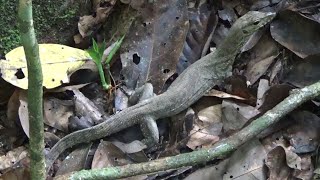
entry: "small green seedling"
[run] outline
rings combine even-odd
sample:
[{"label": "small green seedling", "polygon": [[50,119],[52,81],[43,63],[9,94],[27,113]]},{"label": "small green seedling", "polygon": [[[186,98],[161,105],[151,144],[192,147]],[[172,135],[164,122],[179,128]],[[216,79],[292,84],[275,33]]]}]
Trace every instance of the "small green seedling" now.
[{"label": "small green seedling", "polygon": [[[104,90],[107,90],[111,88],[110,76],[108,75],[110,74],[109,72],[106,79],[105,76],[103,68],[104,65],[108,67],[112,59],[112,58],[120,47],[122,42],[124,38],[124,35],[122,38],[118,40],[108,48],[111,48],[111,49],[108,54],[104,54],[109,51],[108,50],[108,49],[106,51],[106,43],[105,41],[100,45],[99,46],[93,38],[93,44],[92,48],[88,49],[87,51],[90,56],[97,66],[101,81],[102,85]],[[105,59],[104,56],[107,56]]]}]

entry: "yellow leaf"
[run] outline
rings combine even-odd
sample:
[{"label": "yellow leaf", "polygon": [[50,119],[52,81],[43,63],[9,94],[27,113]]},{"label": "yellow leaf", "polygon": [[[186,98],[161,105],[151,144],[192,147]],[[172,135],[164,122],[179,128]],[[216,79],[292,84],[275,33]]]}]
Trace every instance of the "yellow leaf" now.
[{"label": "yellow leaf", "polygon": [[[43,79],[43,85],[48,89],[54,88],[59,86],[63,83],[68,83],[69,81],[68,74],[74,71],[84,64],[88,59],[91,59],[89,55],[86,51],[58,44],[39,44],[39,48],[40,60],[42,65]],[[23,89],[28,89],[28,76],[26,60],[24,52],[23,47],[18,47],[6,54],[6,60],[0,60],[0,67],[3,79],[14,85]]]}]

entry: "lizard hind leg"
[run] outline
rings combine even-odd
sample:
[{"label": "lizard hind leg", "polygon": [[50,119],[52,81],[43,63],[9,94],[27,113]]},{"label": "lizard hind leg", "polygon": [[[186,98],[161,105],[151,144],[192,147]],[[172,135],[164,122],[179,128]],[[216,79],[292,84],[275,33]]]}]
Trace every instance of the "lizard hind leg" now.
[{"label": "lizard hind leg", "polygon": [[146,146],[150,148],[151,147],[159,143],[159,133],[156,121],[152,117],[148,116],[146,116],[142,121],[140,125],[140,127],[144,137],[146,138],[141,141],[146,145]]},{"label": "lizard hind leg", "polygon": [[[158,128],[156,122],[154,118],[150,116],[145,116],[140,121],[140,127],[144,137],[146,138],[141,141],[150,148],[151,147],[159,142],[159,135]],[[134,93],[130,96],[129,101],[130,104],[135,104],[141,102],[154,96],[153,89],[153,87],[151,83],[146,83],[146,84],[136,89]]]},{"label": "lizard hind leg", "polygon": [[134,105],[142,101],[153,97],[154,95],[153,91],[153,87],[151,83],[146,83],[146,84],[136,89],[133,93],[129,98],[129,103],[130,105]]}]

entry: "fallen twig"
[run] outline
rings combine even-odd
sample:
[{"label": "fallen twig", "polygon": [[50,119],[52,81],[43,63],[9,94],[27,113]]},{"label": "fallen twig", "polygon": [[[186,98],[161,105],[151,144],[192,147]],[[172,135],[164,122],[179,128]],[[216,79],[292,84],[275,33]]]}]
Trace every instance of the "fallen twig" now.
[{"label": "fallen twig", "polygon": [[101,169],[85,170],[55,177],[55,179],[111,179],[122,178],[137,175],[178,168],[185,166],[189,166],[210,161],[214,159],[220,159],[237,149],[240,146],[257,135],[265,129],[279,121],[283,117],[303,103],[320,95],[320,82],[316,83],[301,89],[297,89],[293,90],[290,96],[289,96],[272,109],[268,111],[262,116],[237,133],[219,142],[209,149],[204,149],[188,153],[181,154],[176,156],[163,158],[148,162],[136,164],[131,164],[123,166],[105,168]]}]

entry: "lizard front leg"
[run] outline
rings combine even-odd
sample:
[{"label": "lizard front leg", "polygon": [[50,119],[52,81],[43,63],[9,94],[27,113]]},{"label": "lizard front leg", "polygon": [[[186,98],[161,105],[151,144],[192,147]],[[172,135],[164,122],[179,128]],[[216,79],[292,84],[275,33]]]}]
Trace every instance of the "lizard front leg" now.
[{"label": "lizard front leg", "polygon": [[[140,121],[140,127],[144,137],[146,138],[141,141],[149,147],[153,146],[159,142],[159,133],[156,121],[153,117],[145,115]],[[152,97],[156,95],[153,92],[153,88],[152,84],[148,83],[145,84],[145,85],[136,89],[134,93],[130,96],[129,101],[129,105],[134,105]]]}]

